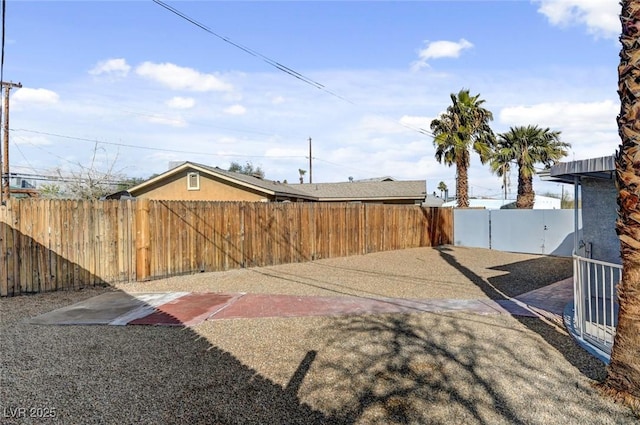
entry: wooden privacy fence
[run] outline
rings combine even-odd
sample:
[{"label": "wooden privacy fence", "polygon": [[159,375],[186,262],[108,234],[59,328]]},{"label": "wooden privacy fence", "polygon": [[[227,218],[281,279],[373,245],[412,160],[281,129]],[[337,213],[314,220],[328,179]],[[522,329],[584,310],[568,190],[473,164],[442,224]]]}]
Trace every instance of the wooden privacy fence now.
[{"label": "wooden privacy fence", "polygon": [[98,202],[62,200],[9,200],[6,206],[0,206],[0,296],[80,288],[117,282],[135,280],[135,201],[118,201]]},{"label": "wooden privacy fence", "polygon": [[165,277],[189,273],[226,270],[234,268],[271,265],[416,247],[435,246],[452,243],[453,229],[452,209],[424,208],[418,206],[335,203],[261,203],[239,202],[152,201],[139,199],[122,201],[12,200],[0,207],[0,295],[4,296],[75,288]]}]

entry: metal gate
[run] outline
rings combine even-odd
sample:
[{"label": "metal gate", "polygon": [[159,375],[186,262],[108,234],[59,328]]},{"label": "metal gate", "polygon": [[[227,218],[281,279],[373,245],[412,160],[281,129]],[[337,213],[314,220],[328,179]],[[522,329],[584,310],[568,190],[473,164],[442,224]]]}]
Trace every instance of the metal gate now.
[{"label": "metal gate", "polygon": [[[568,256],[572,255],[574,240],[574,210],[519,210],[513,209],[495,210],[454,209],[454,244],[458,246],[486,248],[504,251],[537,254]],[[579,220],[578,229],[582,227]]]}]

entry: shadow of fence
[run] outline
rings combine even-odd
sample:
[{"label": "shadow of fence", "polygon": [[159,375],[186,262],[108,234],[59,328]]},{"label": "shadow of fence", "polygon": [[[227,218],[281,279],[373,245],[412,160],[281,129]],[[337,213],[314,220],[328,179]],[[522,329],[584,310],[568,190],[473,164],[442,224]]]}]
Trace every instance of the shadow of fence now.
[{"label": "shadow of fence", "polygon": [[88,270],[66,256],[59,254],[50,247],[50,242],[46,245],[23,233],[16,228],[0,222],[0,296],[9,296],[61,290],[72,290],[109,285],[107,281],[103,280],[95,270]]}]

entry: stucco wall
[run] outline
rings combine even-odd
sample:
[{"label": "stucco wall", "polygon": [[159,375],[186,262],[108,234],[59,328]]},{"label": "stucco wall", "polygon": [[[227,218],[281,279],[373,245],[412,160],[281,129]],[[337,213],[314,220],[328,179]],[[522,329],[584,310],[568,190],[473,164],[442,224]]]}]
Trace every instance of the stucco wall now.
[{"label": "stucco wall", "polygon": [[235,186],[212,179],[204,175],[200,174],[200,186],[199,190],[187,190],[187,170],[167,180],[162,180],[161,184],[148,188],[143,192],[134,193],[134,197],[157,200],[229,201],[258,201],[269,200],[270,196],[262,193],[249,191],[240,187]]},{"label": "stucco wall", "polygon": [[594,179],[582,177],[582,205],[583,239],[585,243],[591,243],[592,251],[591,258],[614,263],[621,263],[620,256],[620,243],[615,230],[615,224],[617,216],[617,191],[613,180]]}]

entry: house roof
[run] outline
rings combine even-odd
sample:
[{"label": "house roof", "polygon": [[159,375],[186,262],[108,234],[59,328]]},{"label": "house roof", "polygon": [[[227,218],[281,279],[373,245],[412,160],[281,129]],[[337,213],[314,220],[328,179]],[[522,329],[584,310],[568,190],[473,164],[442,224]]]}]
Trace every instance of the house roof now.
[{"label": "house roof", "polygon": [[353,180],[356,182],[364,182],[379,181],[377,182],[386,181],[396,181],[396,179],[390,176],[380,176],[382,177],[377,177],[365,179],[363,179]]},{"label": "house roof", "polygon": [[443,206],[445,200],[437,196],[431,195],[427,195],[425,199],[422,204],[422,206],[427,207],[439,207]]},{"label": "house roof", "polygon": [[166,178],[189,169],[195,170],[206,175],[212,176],[256,191],[275,196],[296,197],[306,199],[314,199],[304,192],[293,189],[289,185],[239,173],[223,170],[217,167],[212,167],[187,161],[183,162],[171,169],[128,190],[134,196],[143,189],[150,187]]},{"label": "house roof", "polygon": [[423,180],[416,180],[412,181],[367,181],[331,183],[316,183],[295,185],[294,187],[316,198],[320,201],[330,201],[373,200],[386,200],[403,199],[424,200],[426,196],[426,182]]},{"label": "house roof", "polygon": [[538,173],[541,179],[547,181],[555,181],[572,184],[575,182],[575,177],[588,177],[602,179],[613,179],[615,168],[615,156],[610,156],[567,162],[558,163],[547,170],[544,170]]},{"label": "house roof", "polygon": [[303,191],[295,189],[298,186],[291,185],[240,173],[224,170],[217,167],[211,167],[199,164],[199,166],[207,170],[212,174],[223,176],[230,180],[234,180],[263,190],[270,194],[285,196],[292,196],[308,199],[311,197]]},{"label": "house roof", "polygon": [[287,184],[221,169],[191,162],[184,162],[167,171],[127,190],[134,196],[142,190],[155,184],[172,175],[191,169],[247,188],[278,197],[287,197],[321,201],[393,200],[402,199],[423,200],[426,196],[426,181],[377,181],[303,184]]}]

